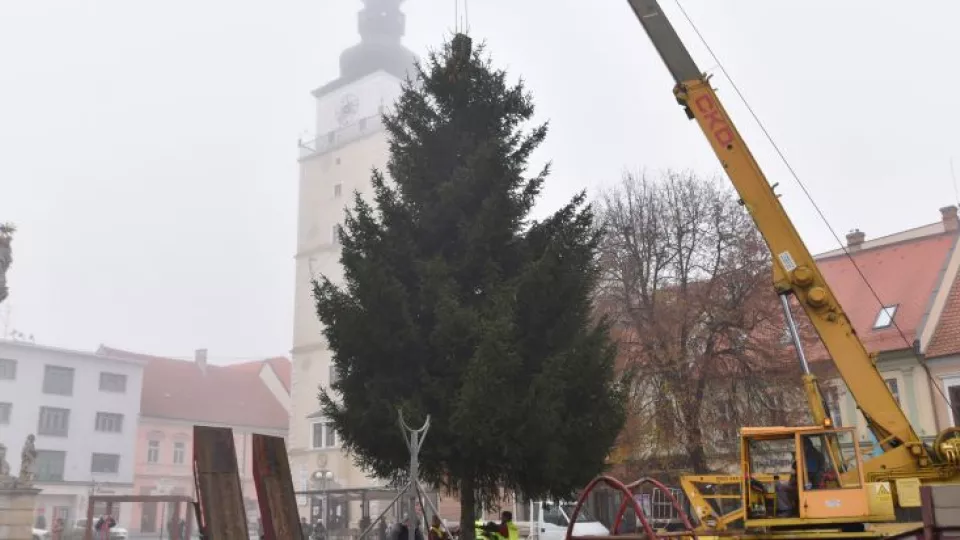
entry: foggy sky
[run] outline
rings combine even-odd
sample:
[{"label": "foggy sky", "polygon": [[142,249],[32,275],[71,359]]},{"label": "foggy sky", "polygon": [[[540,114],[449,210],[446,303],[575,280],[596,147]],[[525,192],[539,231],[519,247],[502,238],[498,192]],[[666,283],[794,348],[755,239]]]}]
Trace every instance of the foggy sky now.
[{"label": "foggy sky", "polygon": [[[8,301],[0,309],[0,325],[34,335],[38,343],[90,350],[100,344],[182,358],[205,346],[218,364],[286,353],[291,346],[298,136],[314,136],[312,90],[337,76],[338,53],[355,42],[358,0],[169,0],[162,2],[119,0],[0,0],[0,220],[18,224]],[[841,238],[855,226],[872,238],[939,219],[938,207],[956,202],[949,158],[960,173],[960,110],[951,103],[960,78],[952,62],[960,48],[960,3],[948,0],[905,3],[891,1],[799,2],[684,0],[683,5],[768,128]],[[538,211],[552,211],[576,191],[618,181],[623,169],[691,168],[704,174],[720,174],[718,163],[694,123],[687,120],[671,95],[672,81],[624,0],[471,0],[469,7],[471,34],[486,41],[495,63],[525,80],[536,101],[539,118],[551,120],[551,132],[536,160],[552,159],[555,169]],[[837,245],[764,139],[671,0],[660,0],[703,70],[710,72],[724,102],[772,182],[781,182],[781,200],[815,253]],[[454,0],[407,0],[407,45],[419,54],[440,45],[454,27]]]}]

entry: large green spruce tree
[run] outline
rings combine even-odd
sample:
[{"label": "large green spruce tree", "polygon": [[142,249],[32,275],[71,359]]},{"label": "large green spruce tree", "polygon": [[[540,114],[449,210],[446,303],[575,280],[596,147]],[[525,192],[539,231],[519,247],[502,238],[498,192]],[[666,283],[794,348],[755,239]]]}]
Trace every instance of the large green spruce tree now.
[{"label": "large green spruce tree", "polygon": [[420,456],[422,478],[458,494],[462,503],[461,524],[470,539],[476,504],[497,502],[501,487],[533,497],[568,497],[601,470],[623,422],[621,390],[614,380],[615,347],[609,339],[607,326],[593,320],[591,298],[597,279],[598,232],[583,193],[543,221],[528,217],[549,171],[526,177],[528,157],[546,137],[546,125],[526,127],[535,109],[521,82],[512,86],[468,36],[459,33],[416,68],[416,78],[407,82],[394,110],[383,116],[390,137],[389,180],[379,171],[373,171],[374,205],[357,196],[340,234],[344,284],[339,286],[324,277],[314,283],[317,308],[337,376],[331,388],[320,390],[322,409],[339,433],[343,445],[363,468],[381,477],[397,477],[410,463],[397,423],[398,407],[414,424],[431,414],[431,428]]}]

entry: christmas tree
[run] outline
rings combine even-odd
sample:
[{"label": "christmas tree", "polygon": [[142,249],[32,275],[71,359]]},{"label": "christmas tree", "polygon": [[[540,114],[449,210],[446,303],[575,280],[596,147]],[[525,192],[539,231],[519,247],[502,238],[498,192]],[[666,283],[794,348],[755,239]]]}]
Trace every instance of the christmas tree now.
[{"label": "christmas tree", "polygon": [[396,410],[401,407],[408,419],[431,415],[431,430],[419,457],[422,478],[460,495],[463,534],[472,539],[476,505],[496,502],[502,487],[530,497],[567,497],[600,471],[624,420],[619,387],[613,382],[615,349],[608,337],[609,328],[593,320],[591,298],[597,279],[597,226],[582,193],[543,221],[528,217],[547,177],[549,168],[527,177],[527,160],[548,134],[546,124],[526,129],[535,108],[522,83],[511,85],[467,35],[457,34],[416,70],[416,78],[406,84],[394,110],[383,116],[390,139],[389,178],[374,170],[372,205],[357,196],[341,232],[344,285],[338,286],[323,277],[315,285],[317,309],[334,362],[337,382],[320,393],[322,408],[339,433],[343,446],[363,468],[381,477],[397,477],[410,460],[397,426]]}]

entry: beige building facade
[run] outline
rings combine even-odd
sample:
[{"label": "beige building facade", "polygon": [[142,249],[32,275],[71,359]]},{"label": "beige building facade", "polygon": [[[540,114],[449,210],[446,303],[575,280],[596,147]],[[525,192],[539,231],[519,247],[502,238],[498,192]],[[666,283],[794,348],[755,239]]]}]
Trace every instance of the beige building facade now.
[{"label": "beige building facade", "polygon": [[[372,168],[384,170],[388,155],[387,136],[381,121],[381,114],[389,109],[400,95],[402,82],[412,70],[415,56],[401,44],[405,20],[396,0],[368,2],[357,18],[362,41],[340,55],[340,77],[313,91],[316,107],[316,139],[300,142],[299,198],[292,358],[291,409],[288,445],[295,490],[300,491],[374,487],[380,483],[354,467],[349,457],[341,451],[337,435],[328,425],[319,410],[318,390],[329,385],[333,376],[331,360],[316,313],[311,282],[322,275],[338,283],[342,278],[337,230],[343,222],[345,209],[352,207],[355,191],[368,198],[372,191],[370,179]],[[325,516],[315,497],[300,496],[298,500],[302,515],[312,520],[323,517],[326,523],[355,527],[362,514],[359,503],[337,506],[331,502]],[[370,502],[369,511],[375,517],[380,509],[378,502]]]}]

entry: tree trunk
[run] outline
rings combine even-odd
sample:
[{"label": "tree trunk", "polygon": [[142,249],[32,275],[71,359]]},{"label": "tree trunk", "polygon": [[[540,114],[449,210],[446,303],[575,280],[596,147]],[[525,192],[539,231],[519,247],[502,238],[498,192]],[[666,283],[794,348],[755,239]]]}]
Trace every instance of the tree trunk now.
[{"label": "tree trunk", "polygon": [[475,512],[476,500],[474,482],[472,478],[463,478],[460,482],[460,503],[461,507],[460,518],[460,540],[474,540],[475,534],[474,524],[476,520]]},{"label": "tree trunk", "polygon": [[705,474],[709,472],[706,455],[703,444],[702,431],[696,418],[692,420],[688,418],[686,431],[687,439],[687,451],[690,465],[693,469],[695,474]]}]

